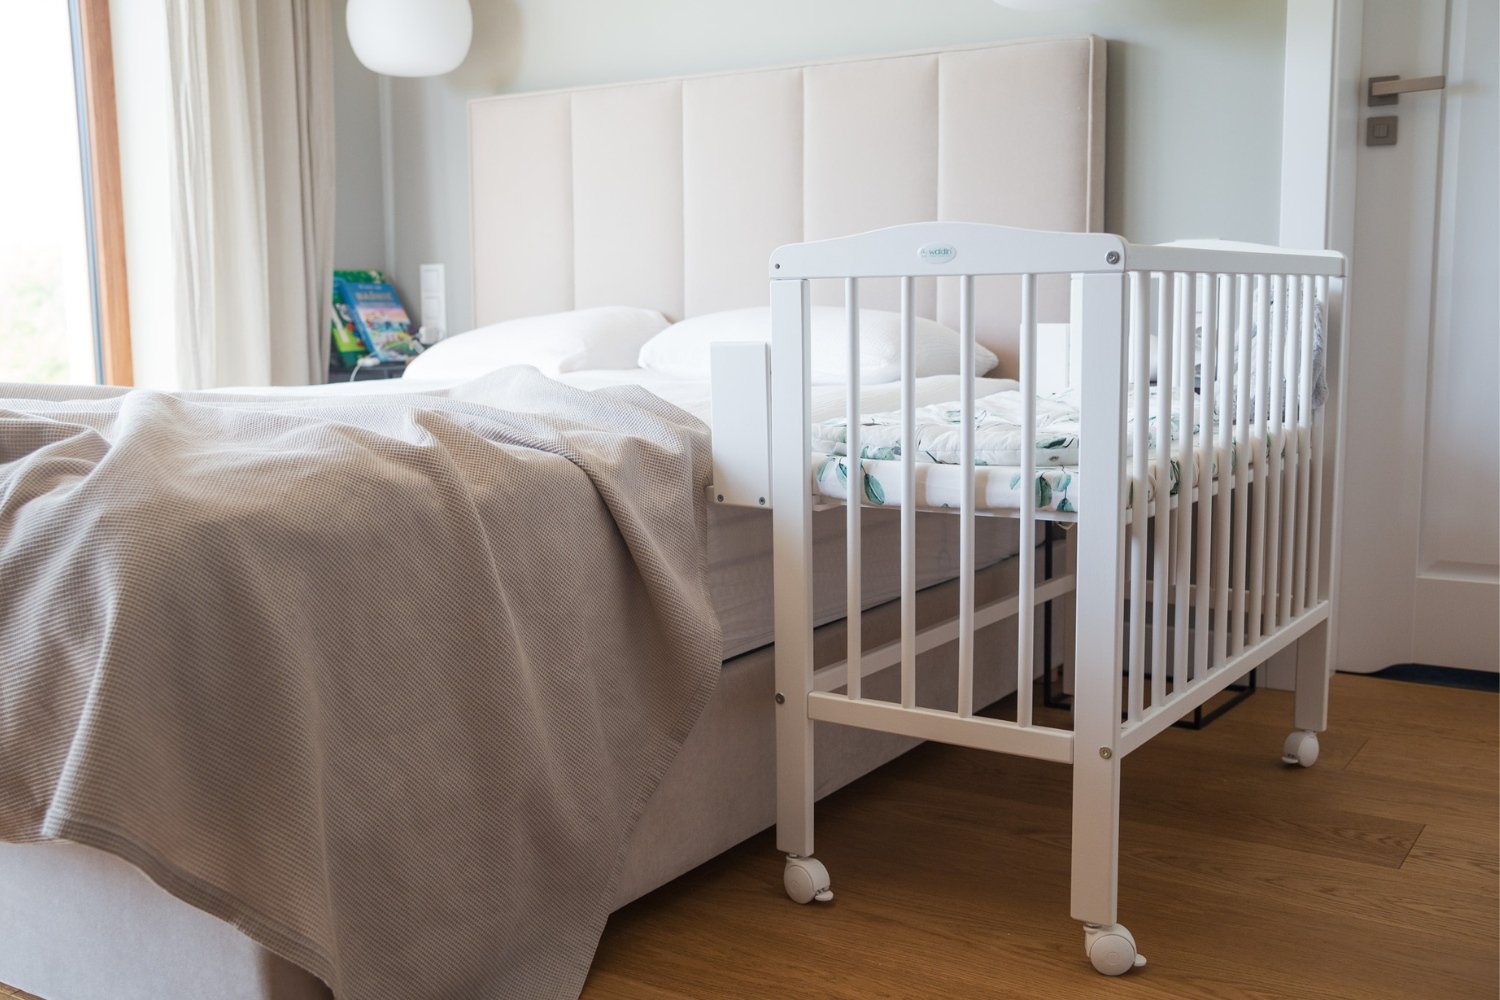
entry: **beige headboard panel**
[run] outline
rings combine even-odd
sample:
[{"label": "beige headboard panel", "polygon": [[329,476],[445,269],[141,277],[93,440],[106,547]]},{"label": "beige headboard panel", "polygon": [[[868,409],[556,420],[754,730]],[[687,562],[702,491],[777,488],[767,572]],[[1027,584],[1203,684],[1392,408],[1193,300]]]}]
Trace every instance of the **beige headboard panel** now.
[{"label": "beige headboard panel", "polygon": [[[1098,229],[1102,221],[1105,47],[1098,38],[1077,37],[996,44],[743,72],[478,99],[468,105],[476,323],[599,305],[633,305],[658,309],[673,319],[767,302],[767,256],[779,244],[828,237],[911,221],[966,220],[1047,229]],[[996,280],[991,295],[980,295],[979,338],[1006,356],[1013,355],[1014,290]],[[957,307],[950,289],[923,282],[916,303],[920,313],[954,323]],[[892,308],[897,293],[892,285],[862,290],[863,305]],[[1062,314],[1065,291],[1053,288],[1041,304],[1041,318]]]}]

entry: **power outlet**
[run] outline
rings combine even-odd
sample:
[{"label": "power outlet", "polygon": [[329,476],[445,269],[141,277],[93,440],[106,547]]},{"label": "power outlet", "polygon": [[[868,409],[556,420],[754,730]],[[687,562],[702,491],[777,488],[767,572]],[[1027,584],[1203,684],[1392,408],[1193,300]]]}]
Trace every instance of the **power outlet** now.
[{"label": "power outlet", "polygon": [[425,333],[425,340],[430,343],[440,339],[447,333],[446,308],[445,267],[442,263],[420,264],[420,325]]}]

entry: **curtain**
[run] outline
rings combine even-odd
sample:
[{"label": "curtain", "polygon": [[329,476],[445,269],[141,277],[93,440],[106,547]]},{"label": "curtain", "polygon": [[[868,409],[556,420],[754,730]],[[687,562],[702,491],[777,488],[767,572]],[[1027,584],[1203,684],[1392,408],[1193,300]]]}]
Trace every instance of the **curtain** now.
[{"label": "curtain", "polygon": [[333,45],[331,5],[324,0],[167,0],[173,143],[171,176],[177,368],[184,389],[231,385],[299,385],[324,381],[328,362],[334,215]]}]

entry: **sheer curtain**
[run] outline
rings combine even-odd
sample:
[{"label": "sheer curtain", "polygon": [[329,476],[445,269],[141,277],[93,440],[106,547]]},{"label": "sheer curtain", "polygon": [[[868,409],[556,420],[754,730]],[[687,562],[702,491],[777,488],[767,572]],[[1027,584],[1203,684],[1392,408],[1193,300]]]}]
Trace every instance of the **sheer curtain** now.
[{"label": "sheer curtain", "polygon": [[323,381],[328,362],[334,214],[333,47],[331,4],[318,0],[167,0],[167,27],[172,114],[171,223],[175,270],[175,318],[178,379],[185,389],[228,385],[296,385]]}]

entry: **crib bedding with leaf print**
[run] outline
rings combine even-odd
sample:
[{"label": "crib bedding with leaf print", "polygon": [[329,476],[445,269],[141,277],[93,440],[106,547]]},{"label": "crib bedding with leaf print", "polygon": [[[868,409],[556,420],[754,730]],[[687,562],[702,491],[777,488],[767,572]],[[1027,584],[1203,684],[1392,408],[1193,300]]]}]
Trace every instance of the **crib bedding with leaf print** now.
[{"label": "crib bedding with leaf print", "polygon": [[[975,399],[975,480],[978,506],[985,509],[1019,509],[1025,488],[1034,491],[1036,509],[1066,515],[1079,510],[1083,496],[1077,467],[1080,415],[1076,388],[1038,398],[1034,439],[1026,443],[1022,433],[1022,401],[1018,389],[1010,388]],[[962,415],[958,403],[937,403],[916,409],[916,501],[923,507],[958,507],[962,499],[962,473],[959,463]],[[863,414],[860,421],[861,476],[865,501],[878,505],[899,505],[901,474],[901,411]],[[847,421],[841,417],[814,423],[812,443],[815,492],[828,499],[845,500],[851,495]],[[1036,472],[1029,483],[1022,483],[1022,448],[1030,445],[1034,455]],[[1148,446],[1154,453],[1157,435],[1155,387],[1151,389]],[[1171,494],[1176,496],[1183,471],[1174,459],[1166,471]],[[1153,460],[1148,467],[1147,498],[1153,501],[1161,480]],[[1179,430],[1174,412],[1170,438],[1175,452]],[[1187,481],[1197,481],[1196,452]],[[1132,436],[1126,431],[1127,449]]]}]

